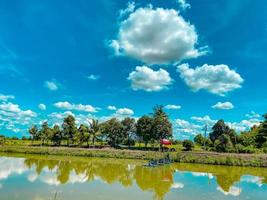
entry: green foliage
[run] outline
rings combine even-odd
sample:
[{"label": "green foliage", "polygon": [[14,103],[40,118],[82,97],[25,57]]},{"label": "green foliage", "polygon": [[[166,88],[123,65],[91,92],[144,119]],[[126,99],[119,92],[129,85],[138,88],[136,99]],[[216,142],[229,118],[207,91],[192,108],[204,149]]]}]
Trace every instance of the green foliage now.
[{"label": "green foliage", "polygon": [[214,145],[216,151],[221,152],[232,152],[233,150],[233,144],[232,144],[230,136],[226,134],[223,134],[219,136],[218,139],[215,140]]},{"label": "green foliage", "polygon": [[153,116],[153,125],[152,130],[154,139],[159,141],[161,139],[168,138],[172,136],[172,125],[170,121],[169,120],[168,115],[164,112],[163,107],[164,106],[157,106],[152,110],[154,111]]},{"label": "green foliage", "polygon": [[121,123],[118,119],[114,118],[111,119],[103,123],[102,128],[102,132],[105,134],[108,141],[111,146],[115,147],[122,142],[123,138],[122,136],[123,128],[122,124]]},{"label": "green foliage", "polygon": [[182,144],[186,152],[187,151],[191,151],[194,147],[194,145],[192,141],[190,140],[184,140]]},{"label": "green foliage", "polygon": [[42,141],[42,145],[46,142],[50,140],[51,140],[52,136],[52,132],[53,133],[49,126],[47,121],[46,121],[41,125],[41,129],[39,133],[41,141]]},{"label": "green foliage", "polygon": [[121,121],[123,128],[123,136],[125,139],[126,140],[124,144],[128,144],[126,145],[130,146],[134,144],[134,140],[133,139],[136,129],[135,119],[133,118],[128,117],[126,118]]},{"label": "green foliage", "polygon": [[71,115],[70,115],[65,118],[64,118],[62,126],[63,130],[63,138],[67,140],[68,142],[68,144],[69,146],[72,141],[73,143],[75,132],[76,134],[77,130],[75,122],[75,118]]},{"label": "green foliage", "polygon": [[54,125],[53,129],[52,130],[52,135],[51,140],[54,144],[55,145],[59,146],[61,144],[62,136],[62,132],[59,126],[58,125]]},{"label": "green foliage", "polygon": [[91,123],[90,121],[89,124],[89,131],[92,136],[92,141],[93,145],[94,145],[96,137],[101,134],[100,125],[98,120],[92,119]]},{"label": "green foliage", "polygon": [[259,148],[263,147],[263,145],[266,141],[267,143],[267,112],[264,116],[264,120],[261,124],[259,128],[258,134],[256,136],[256,141],[257,145]]},{"label": "green foliage", "polygon": [[199,145],[202,146],[203,146],[205,142],[205,138],[201,135],[203,134],[199,134],[194,137],[194,142]]},{"label": "green foliage", "polygon": [[0,145],[4,145],[5,143],[5,136],[1,135],[0,136]]},{"label": "green foliage", "polygon": [[150,117],[145,115],[145,116],[142,117],[138,119],[136,126],[136,133],[138,137],[142,138],[145,144],[146,147],[148,143],[153,137],[152,132],[153,122],[153,118]]},{"label": "green foliage", "polygon": [[32,126],[29,130],[29,132],[32,138],[32,140],[36,140],[40,139],[40,137],[38,129],[36,125]]},{"label": "green foliage", "polygon": [[88,147],[89,145],[90,137],[91,133],[90,132],[89,127],[88,127],[83,124],[81,124],[78,129],[78,133],[77,131],[78,136],[78,140],[80,145],[85,142],[85,144],[86,142]]}]

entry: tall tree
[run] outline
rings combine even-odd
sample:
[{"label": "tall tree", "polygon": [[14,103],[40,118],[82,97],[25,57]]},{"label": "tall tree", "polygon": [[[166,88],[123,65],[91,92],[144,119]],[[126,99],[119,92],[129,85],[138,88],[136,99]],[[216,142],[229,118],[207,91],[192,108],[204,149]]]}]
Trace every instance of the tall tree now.
[{"label": "tall tree", "polygon": [[171,137],[172,135],[172,125],[167,114],[164,112],[163,107],[164,106],[155,106],[153,110],[153,134],[156,140],[158,140]]},{"label": "tall tree", "polygon": [[40,138],[42,142],[42,145],[44,145],[44,143],[49,141],[50,140],[52,135],[52,131],[50,127],[49,126],[47,121],[46,121],[42,123],[40,131]]},{"label": "tall tree", "polygon": [[147,147],[148,142],[153,138],[152,133],[153,122],[153,118],[150,117],[145,115],[138,119],[136,125],[136,133],[138,137],[142,138],[143,142],[144,142],[146,147]]},{"label": "tall tree", "polygon": [[113,147],[116,147],[123,139],[122,137],[123,127],[121,123],[118,119],[114,118],[113,118],[109,120],[105,122],[104,122],[101,128],[102,128],[102,132],[105,134],[108,141]]},{"label": "tall tree", "polygon": [[224,134],[228,134],[230,131],[230,130],[229,126],[226,125],[224,121],[225,120],[220,120],[216,122],[212,128],[212,132],[209,135],[210,138],[213,143],[215,142],[215,139],[216,141],[219,137],[220,136]]},{"label": "tall tree", "polygon": [[59,125],[54,125],[52,129],[52,135],[51,140],[54,144],[55,145],[59,146],[61,144],[62,136],[62,132]]},{"label": "tall tree", "polygon": [[267,113],[262,117],[264,117],[264,121],[262,122],[261,122],[258,133],[256,136],[256,142],[258,147],[261,147],[266,144],[267,146]]},{"label": "tall tree", "polygon": [[73,141],[75,133],[77,130],[76,123],[75,125],[75,120],[74,116],[70,115],[69,115],[65,118],[64,118],[62,126],[63,130],[63,136],[67,141],[68,147]]},{"label": "tall tree", "polygon": [[92,136],[92,142],[93,146],[95,144],[95,140],[97,136],[101,134],[100,124],[98,120],[94,119],[91,119],[93,120],[89,122],[89,129]]},{"label": "tall tree", "polygon": [[32,138],[32,143],[34,140],[38,140],[39,138],[39,133],[38,129],[36,125],[33,125],[29,130],[29,132]]},{"label": "tall tree", "polygon": [[130,147],[130,143],[131,137],[133,137],[134,132],[135,134],[135,119],[133,118],[128,117],[126,118],[121,121],[123,128],[123,134],[127,141],[126,144],[127,142],[128,147]]},{"label": "tall tree", "polygon": [[78,129],[79,134],[80,138],[79,137],[80,145],[82,145],[82,143],[86,142],[87,144],[87,146],[89,146],[90,134],[89,128],[85,125],[83,124],[81,124]]}]

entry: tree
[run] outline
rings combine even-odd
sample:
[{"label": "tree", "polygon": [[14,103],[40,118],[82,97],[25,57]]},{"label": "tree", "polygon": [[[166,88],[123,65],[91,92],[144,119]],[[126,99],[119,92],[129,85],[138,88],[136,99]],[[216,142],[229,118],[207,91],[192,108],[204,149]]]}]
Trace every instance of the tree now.
[{"label": "tree", "polygon": [[185,149],[185,151],[191,151],[194,147],[194,145],[192,141],[190,140],[184,140],[182,144]]},{"label": "tree", "polygon": [[148,143],[152,138],[152,132],[153,122],[153,118],[150,117],[145,115],[138,119],[137,123],[136,124],[136,133],[138,137],[142,138],[145,144],[145,146],[146,148]]},{"label": "tree", "polygon": [[199,145],[202,146],[203,146],[205,142],[205,138],[201,135],[203,134],[199,134],[194,137],[194,142]]},{"label": "tree", "polygon": [[71,115],[69,115],[65,118],[64,118],[62,126],[63,130],[63,136],[67,141],[68,147],[72,141],[73,143],[74,136],[77,130],[77,128],[75,122],[75,118]]},{"label": "tree", "polygon": [[154,110],[153,117],[153,133],[158,140],[165,138],[168,138],[172,136],[172,125],[170,121],[169,120],[168,116],[165,112],[164,113],[163,106],[157,106],[152,110]]},{"label": "tree", "polygon": [[135,119],[133,118],[128,117],[126,118],[125,119],[121,121],[123,128],[123,134],[127,141],[126,143],[128,146],[129,148],[131,143],[131,141],[130,143],[131,138],[135,132],[136,128],[135,123]]},{"label": "tree", "polygon": [[224,120],[219,120],[219,122],[218,120],[212,128],[212,131],[209,136],[212,142],[214,143],[219,137],[220,136],[229,132],[230,130],[230,129],[224,122]]},{"label": "tree", "polygon": [[61,144],[62,136],[62,131],[60,130],[60,126],[56,125],[54,125],[52,131],[52,135],[51,140],[54,144],[55,145],[59,146]]},{"label": "tree", "polygon": [[100,125],[98,120],[92,119],[93,120],[89,122],[89,128],[90,132],[92,135],[92,144],[94,145],[96,137],[101,134]]},{"label": "tree", "polygon": [[267,113],[262,117],[264,117],[264,121],[262,122],[261,122],[258,133],[256,136],[256,139],[257,147],[261,148],[262,146],[263,148],[263,144],[267,142]]},{"label": "tree", "polygon": [[226,134],[223,134],[219,136],[218,139],[215,140],[214,145],[216,151],[221,152],[229,152],[233,151],[233,144],[232,144],[230,136]]},{"label": "tree", "polygon": [[80,138],[79,137],[80,145],[85,142],[87,143],[87,146],[89,146],[90,135],[89,128],[83,124],[81,124],[78,129],[79,134]]},{"label": "tree", "polygon": [[114,118],[111,119],[103,123],[102,128],[102,132],[105,134],[108,141],[111,146],[115,147],[123,140],[122,135],[123,127],[121,123],[118,119]]},{"label": "tree", "polygon": [[0,145],[4,145],[5,143],[5,136],[4,135],[0,135]]},{"label": "tree", "polygon": [[50,140],[52,136],[52,131],[49,126],[47,121],[46,121],[42,123],[40,133],[40,138],[42,142],[42,145],[44,145],[44,143]]},{"label": "tree", "polygon": [[169,120],[168,115],[164,112],[163,107],[164,106],[155,106],[153,110],[153,126],[152,130],[153,134],[153,138],[158,141],[165,138],[170,138],[172,135],[172,125],[170,121]]},{"label": "tree", "polygon": [[29,130],[29,132],[32,138],[32,141],[40,139],[39,138],[39,133],[38,129],[36,125],[33,125]]}]

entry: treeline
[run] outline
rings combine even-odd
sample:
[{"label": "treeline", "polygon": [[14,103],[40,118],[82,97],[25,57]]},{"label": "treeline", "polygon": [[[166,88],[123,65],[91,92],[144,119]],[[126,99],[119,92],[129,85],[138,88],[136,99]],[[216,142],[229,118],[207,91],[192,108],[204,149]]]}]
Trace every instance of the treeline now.
[{"label": "treeline", "polygon": [[[199,134],[194,138],[194,142],[199,145],[207,149],[207,150],[211,150],[219,152],[226,152],[249,153],[254,153],[262,150],[267,154],[267,114],[264,115],[264,121],[261,122],[259,126],[254,126],[248,131],[243,132],[238,135],[235,130],[230,128],[223,120],[219,120],[212,128],[212,130],[208,138],[203,137],[203,135]],[[192,142],[190,146],[192,149]]]},{"label": "treeline", "polygon": [[148,143],[155,143],[164,138],[172,138],[172,125],[167,114],[163,111],[163,106],[155,106],[152,114],[143,116],[136,121],[134,118],[127,117],[121,121],[116,118],[113,118],[101,123],[95,119],[88,121],[88,125],[82,124],[77,127],[74,116],[70,115],[66,117],[61,125],[55,125],[50,127],[47,121],[43,122],[41,126],[34,125],[29,130],[32,141],[41,141],[42,146],[43,145],[51,143],[56,146],[59,146],[63,144],[81,146],[85,144],[94,146],[96,141],[101,142],[105,142],[114,147],[121,145],[133,146],[137,141],[145,144],[146,147]]}]

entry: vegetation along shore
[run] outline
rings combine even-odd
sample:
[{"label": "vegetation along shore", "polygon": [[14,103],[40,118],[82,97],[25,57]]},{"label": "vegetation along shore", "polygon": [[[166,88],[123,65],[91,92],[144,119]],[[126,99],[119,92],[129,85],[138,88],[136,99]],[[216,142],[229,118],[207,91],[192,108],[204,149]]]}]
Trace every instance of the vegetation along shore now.
[{"label": "vegetation along shore", "polygon": [[[74,117],[70,115],[63,119],[62,125],[51,125],[49,121],[44,121],[41,126],[33,125],[29,130],[30,137],[16,138],[11,138],[0,135],[0,151],[7,153],[18,153],[73,156],[98,157],[117,158],[140,159],[147,160],[160,158],[168,154],[175,162],[198,163],[222,165],[250,166],[267,167],[267,113],[263,117],[263,121],[257,126],[252,127],[249,131],[238,133],[221,120],[215,124],[206,138],[201,133],[195,136],[194,140],[184,140],[182,141],[173,139],[172,131],[173,129],[172,124],[162,106],[156,106],[153,110],[152,114],[142,116],[137,121],[133,118],[129,118],[121,119],[113,118],[103,122],[93,119],[83,124],[77,125]],[[160,141],[163,139],[169,139],[172,143],[171,147],[162,145]],[[170,149],[175,151],[171,153]]]}]

